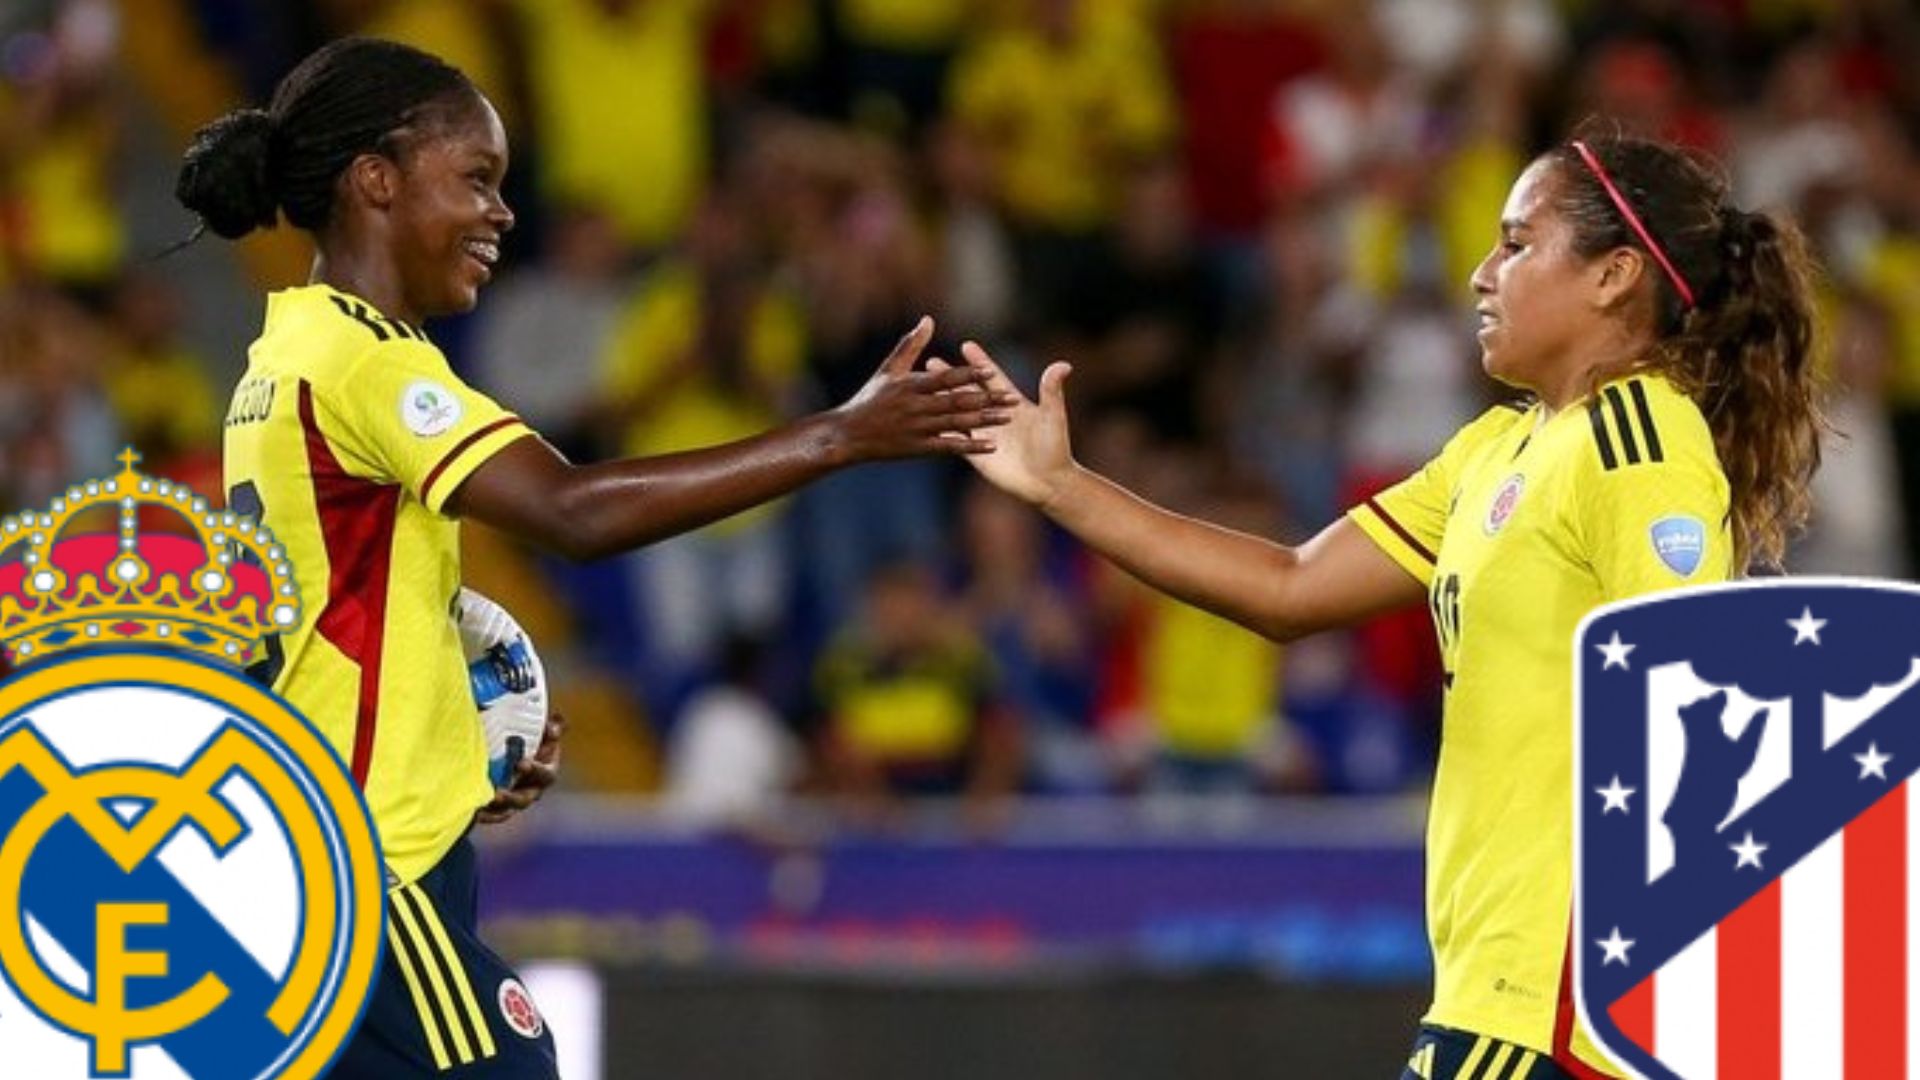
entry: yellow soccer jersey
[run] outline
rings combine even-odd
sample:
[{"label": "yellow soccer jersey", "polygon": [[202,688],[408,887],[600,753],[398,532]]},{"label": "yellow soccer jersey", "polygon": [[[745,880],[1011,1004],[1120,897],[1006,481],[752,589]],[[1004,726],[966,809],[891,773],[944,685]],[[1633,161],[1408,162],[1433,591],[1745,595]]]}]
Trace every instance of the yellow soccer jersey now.
[{"label": "yellow soccer jersey", "polygon": [[1427,912],[1436,969],[1436,996],[1425,1022],[1483,1034],[1592,1066],[1605,1062],[1582,1032],[1574,1031],[1568,951],[1572,870],[1572,636],[1582,616],[1603,603],[1673,586],[1726,580],[1732,569],[1728,487],[1707,424],[1692,402],[1661,377],[1642,374],[1608,383],[1591,399],[1546,418],[1542,407],[1497,406],[1460,431],[1428,466],[1348,514],[1391,557],[1427,586],[1447,679],[1443,735],[1428,828]]},{"label": "yellow soccer jersey", "polygon": [[458,523],[441,512],[452,491],[490,456],[531,431],[517,418],[463,384],[420,330],[378,314],[368,303],[321,284],[270,294],[263,333],[254,343],[225,420],[224,471],[231,506],[260,517],[293,565],[305,610],[301,626],[270,644],[264,664],[273,686],[325,734],[365,792],[390,870],[404,883],[428,871],[469,825],[474,809],[490,800],[485,750],[451,606],[460,584]]}]

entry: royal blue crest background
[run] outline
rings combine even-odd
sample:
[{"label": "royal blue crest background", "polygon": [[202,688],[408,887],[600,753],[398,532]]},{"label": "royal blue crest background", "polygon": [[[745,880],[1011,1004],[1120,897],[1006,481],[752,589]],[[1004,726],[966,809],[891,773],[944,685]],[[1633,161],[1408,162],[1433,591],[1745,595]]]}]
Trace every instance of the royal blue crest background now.
[{"label": "royal blue crest background", "polygon": [[[1612,1005],[1908,777],[1920,754],[1920,589],[1889,582],[1827,579],[1772,579],[1662,594],[1601,608],[1576,633],[1576,975],[1582,1014],[1604,1048],[1651,1080],[1685,1080],[1626,1037],[1608,1013]],[[1885,757],[1884,778],[1869,775],[1863,758]]]}]

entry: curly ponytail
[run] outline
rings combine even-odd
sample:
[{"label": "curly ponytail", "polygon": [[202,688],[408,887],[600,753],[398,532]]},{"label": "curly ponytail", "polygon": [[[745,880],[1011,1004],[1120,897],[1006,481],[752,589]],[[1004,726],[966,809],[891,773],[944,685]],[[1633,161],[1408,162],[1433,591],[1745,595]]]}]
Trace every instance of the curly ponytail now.
[{"label": "curly ponytail", "polygon": [[[1589,140],[1589,146],[1683,280],[1693,283],[1694,303],[1687,303],[1670,278],[1656,273],[1658,340],[1647,365],[1667,376],[1694,400],[1708,421],[1729,484],[1736,567],[1782,565],[1789,540],[1806,522],[1810,509],[1809,482],[1820,461],[1821,416],[1814,358],[1814,264],[1799,229],[1772,214],[1747,212],[1729,204],[1726,178],[1708,160],[1674,146],[1642,139]],[[1588,258],[1622,246],[1645,248],[1601,182],[1570,147],[1548,152],[1559,164],[1558,206],[1573,225],[1575,251]]]},{"label": "curly ponytail", "polygon": [[1731,488],[1735,534],[1743,556],[1764,565],[1780,567],[1790,535],[1804,524],[1810,512],[1809,482],[1820,461],[1821,420],[1814,367],[1813,263],[1799,229],[1774,217],[1727,208],[1723,232],[1725,286],[1715,302],[1704,304],[1684,321],[1680,333],[1662,342],[1663,365],[1697,378],[1695,397],[1708,419]]}]

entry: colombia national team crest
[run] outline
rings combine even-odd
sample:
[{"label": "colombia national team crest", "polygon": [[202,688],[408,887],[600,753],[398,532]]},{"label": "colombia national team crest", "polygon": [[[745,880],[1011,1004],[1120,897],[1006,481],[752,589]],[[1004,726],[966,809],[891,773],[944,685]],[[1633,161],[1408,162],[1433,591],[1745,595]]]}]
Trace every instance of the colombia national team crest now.
[{"label": "colombia national team crest", "polygon": [[1783,579],[1654,596],[1603,608],[1585,620],[1576,639],[1578,849],[1573,953],[1581,1014],[1611,1056],[1650,1080],[1738,1078],[1885,1080],[1920,1075],[1920,928],[1910,916],[1920,910],[1920,803],[1908,782],[1920,765],[1920,588],[1863,580]]},{"label": "colombia national team crest", "polygon": [[[381,868],[372,826],[352,780],[322,737],[283,701],[244,678],[238,667],[273,633],[298,624],[300,601],[282,551],[249,520],[209,508],[185,488],[140,474],[129,451],[120,474],[71,488],[47,509],[0,520],[0,640],[18,671],[0,689],[0,1073],[43,1080],[104,1077],[261,1080],[321,1076],[359,1020],[379,965],[382,937]],[[111,531],[86,532],[95,517]]]}]

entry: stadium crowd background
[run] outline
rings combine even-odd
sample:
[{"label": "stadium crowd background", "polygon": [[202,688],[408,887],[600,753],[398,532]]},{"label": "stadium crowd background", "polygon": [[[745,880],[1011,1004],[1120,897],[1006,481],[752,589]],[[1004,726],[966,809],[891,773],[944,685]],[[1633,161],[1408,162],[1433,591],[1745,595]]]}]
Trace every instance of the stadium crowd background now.
[{"label": "stadium crowd background", "polygon": [[[515,148],[508,195],[519,216],[502,272],[473,316],[429,328],[460,370],[577,458],[670,451],[742,436],[850,393],[918,313],[935,315],[945,356],[971,336],[1026,373],[1045,357],[1073,358],[1080,455],[1157,501],[1292,540],[1420,464],[1498,392],[1479,372],[1467,275],[1489,246],[1507,185],[1530,156],[1588,116],[1701,147],[1728,161],[1741,201],[1793,212],[1822,252],[1833,442],[1795,570],[1906,575],[1920,559],[1920,15],[1900,0],[483,0],[10,0],[0,8],[0,507],[38,506],[133,443],[154,469],[216,494],[221,412],[261,313],[260,290],[304,280],[308,255],[291,231],[153,258],[193,226],[169,196],[180,150],[195,127],[240,102],[263,102],[277,78],[316,44],[349,32],[400,38],[469,71],[500,109]],[[569,790],[656,792],[694,816],[730,819],[792,791],[848,793],[866,811],[921,793],[1404,792],[1429,776],[1438,715],[1437,664],[1423,611],[1280,649],[1138,588],[949,462],[850,470],[779,504],[618,561],[562,566],[470,529],[469,581],[519,614],[544,654],[570,718]]]}]

